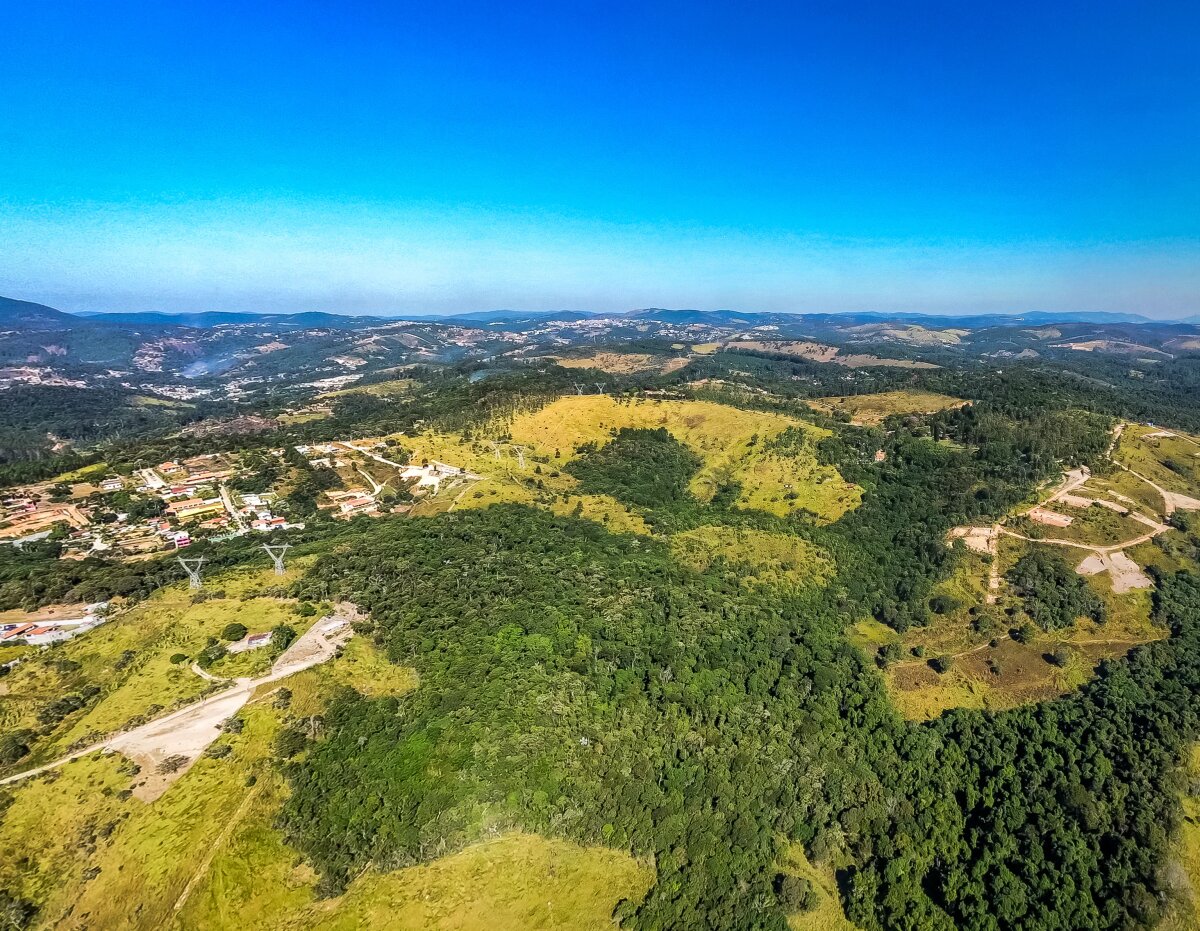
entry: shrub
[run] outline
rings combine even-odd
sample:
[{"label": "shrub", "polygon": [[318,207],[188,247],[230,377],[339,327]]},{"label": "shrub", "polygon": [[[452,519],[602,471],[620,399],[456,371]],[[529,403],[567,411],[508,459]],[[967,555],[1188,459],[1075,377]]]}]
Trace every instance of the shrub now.
[{"label": "shrub", "polygon": [[221,634],[221,639],[230,642],[240,641],[248,634],[248,628],[239,622],[230,622],[223,630]]}]

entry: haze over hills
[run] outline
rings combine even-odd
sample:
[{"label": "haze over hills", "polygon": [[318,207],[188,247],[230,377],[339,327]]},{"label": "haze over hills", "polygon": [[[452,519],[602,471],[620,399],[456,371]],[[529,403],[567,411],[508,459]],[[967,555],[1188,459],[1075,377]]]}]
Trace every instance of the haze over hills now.
[{"label": "haze over hills", "polygon": [[[298,313],[213,311],[196,313],[83,311],[65,315],[114,323],[209,327],[233,324],[276,323],[298,326],[327,326],[368,325],[373,322],[392,320],[431,321],[480,324],[586,320],[591,318],[645,320],[664,322],[754,326],[775,321],[795,322],[797,318],[824,323],[848,323],[893,321],[941,326],[964,326],[972,328],[1012,325],[1039,325],[1062,322],[1115,323],[1192,323],[1200,319],[1196,317],[1175,321],[1149,318],[1141,314],[1087,311],[1039,311],[981,314],[948,314],[857,312],[832,313],[806,312],[791,313],[685,309],[644,308],[616,314],[576,310],[542,311],[499,310],[449,314],[340,314],[336,312],[306,312]],[[41,308],[45,306],[3,299],[14,304]],[[0,319],[6,319],[6,311],[0,305]],[[64,312],[43,308],[57,315]]]}]

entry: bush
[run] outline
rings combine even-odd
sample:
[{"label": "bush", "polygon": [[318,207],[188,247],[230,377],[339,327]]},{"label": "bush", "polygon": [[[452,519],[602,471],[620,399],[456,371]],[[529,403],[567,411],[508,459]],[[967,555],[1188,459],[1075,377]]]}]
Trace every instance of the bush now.
[{"label": "bush", "polygon": [[221,634],[221,639],[230,642],[240,641],[247,635],[248,629],[245,625],[238,622],[230,622],[223,630]]},{"label": "bush", "polygon": [[903,646],[897,641],[893,641],[883,645],[878,652],[876,659],[877,663],[881,668],[885,668],[889,665],[900,660],[903,655]]},{"label": "bush", "polygon": [[188,659],[188,655],[183,653],[175,653],[170,658],[170,663],[177,665],[186,662]]},{"label": "bush", "polygon": [[158,764],[156,771],[160,774],[171,774],[177,772],[190,762],[190,758],[185,755],[180,754],[176,754],[166,758]]},{"label": "bush", "polygon": [[945,594],[939,594],[931,598],[929,604],[930,609],[936,614],[943,615],[951,613],[962,607],[962,602],[958,599],[952,596]]},{"label": "bush", "polygon": [[225,647],[219,644],[212,644],[204,648],[198,656],[196,661],[198,666],[203,669],[207,669],[227,655]]},{"label": "bush", "polygon": [[277,653],[281,653],[297,639],[297,633],[295,629],[289,625],[285,624],[278,624],[272,631],[271,647]]},{"label": "bush", "polygon": [[307,747],[309,742],[305,734],[301,731],[293,727],[284,727],[277,735],[275,743],[275,750],[278,757],[289,759],[304,751]]},{"label": "bush", "polygon": [[776,875],[773,885],[778,902],[789,913],[801,912],[810,910],[815,904],[814,890],[811,883],[808,879],[789,874],[781,874]]},{"label": "bush", "polygon": [[953,658],[947,655],[940,655],[930,660],[929,665],[934,671],[940,674],[946,673],[953,666]]},{"label": "bush", "polygon": [[23,729],[0,735],[0,765],[12,765],[30,753],[30,743],[35,737],[33,731]]}]

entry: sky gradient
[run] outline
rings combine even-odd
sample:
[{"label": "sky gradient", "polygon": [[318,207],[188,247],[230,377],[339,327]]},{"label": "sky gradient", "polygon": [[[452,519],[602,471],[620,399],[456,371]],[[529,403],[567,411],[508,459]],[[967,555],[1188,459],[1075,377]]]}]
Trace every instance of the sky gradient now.
[{"label": "sky gradient", "polygon": [[656,306],[785,311],[969,311],[1115,310],[1165,317],[1200,314],[1200,7],[1169,0],[1153,4],[973,3],[799,4],[567,3],[25,4],[8,9],[0,53],[0,293],[73,310],[444,312],[499,308],[617,310]]}]

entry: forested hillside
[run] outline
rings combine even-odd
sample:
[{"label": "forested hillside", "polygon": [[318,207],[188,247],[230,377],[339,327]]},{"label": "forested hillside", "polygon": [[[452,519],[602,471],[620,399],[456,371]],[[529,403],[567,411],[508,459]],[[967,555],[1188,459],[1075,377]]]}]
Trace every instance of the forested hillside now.
[{"label": "forested hillside", "polygon": [[[1200,581],[1194,527],[1197,438],[1124,420],[1150,408],[1187,425],[1173,390],[1093,388],[1025,367],[1011,373],[880,369],[853,378],[886,393],[835,394],[848,383],[828,365],[722,351],[697,360],[702,383],[649,367],[606,376],[608,394],[579,395],[570,369],[427,368],[323,396],[319,417],[265,420],[262,432],[172,434],[194,411],[130,407],[92,418],[74,400],[64,423],[99,467],[129,477],[166,459],[222,450],[237,459],[229,490],[272,495],[306,526],[263,537],[198,529],[187,555],[204,560],[215,589],[187,595],[171,551],[126,560],[102,548],[62,560],[69,529],[7,549],[0,567],[0,611],[114,600],[113,632],[131,618],[157,633],[110,656],[52,646],[16,674],[20,695],[0,689],[0,711],[22,726],[0,745],[4,774],[47,762],[70,746],[80,720],[145,722],[164,710],[159,694],[193,697],[229,689],[196,674],[232,661],[208,624],[215,605],[248,604],[266,616],[353,601],[358,639],[327,666],[264,688],[209,753],[154,802],[129,797],[137,770],[91,755],[4,790],[0,827],[32,853],[0,866],[0,888],[18,927],[85,927],[88,914],[109,914],[107,888],[142,901],[131,927],[215,927],[236,913],[243,929],[330,927],[406,877],[470,862],[474,878],[445,880],[475,902],[505,900],[549,922],[540,891],[511,893],[503,871],[558,847],[594,877],[601,851],[626,879],[579,906],[636,931],[816,928],[833,914],[862,931],[1047,931],[1151,928],[1192,915],[1179,852],[1183,768],[1200,736]],[[186,810],[220,869],[166,857],[161,875],[128,854],[138,831],[168,831]],[[25,829],[60,775],[67,786],[99,778],[110,791],[63,812],[62,849]],[[1130,522],[1137,540],[1116,548],[1053,536],[1028,516],[1044,503],[1077,534],[1092,521]],[[966,690],[956,672],[974,661],[999,691],[1009,677],[1034,682],[998,701]],[[1115,548],[1145,583],[1126,591],[1083,565]],[[327,497],[357,482],[387,508],[344,519]],[[289,576],[266,578],[261,539],[291,544]],[[271,895],[221,847],[227,842],[277,879]],[[937,694],[933,714],[908,715],[898,687]],[[404,482],[403,470],[445,461],[444,486]],[[70,474],[34,485],[33,493],[64,500],[79,483]],[[54,393],[14,418],[48,430]],[[169,604],[196,628],[185,644],[159,614]],[[195,887],[206,897],[175,914],[161,904]],[[123,490],[111,504],[140,514],[137,492]]]}]

